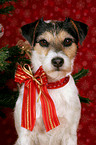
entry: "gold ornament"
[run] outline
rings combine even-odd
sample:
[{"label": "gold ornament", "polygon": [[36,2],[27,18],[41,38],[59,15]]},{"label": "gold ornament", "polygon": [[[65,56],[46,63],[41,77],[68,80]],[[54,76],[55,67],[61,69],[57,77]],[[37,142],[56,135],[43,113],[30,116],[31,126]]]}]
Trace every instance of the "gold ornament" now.
[{"label": "gold ornament", "polygon": [[25,50],[25,52],[30,59],[31,57],[31,50],[32,46],[30,45],[28,41],[23,42],[25,41],[22,40],[20,40],[17,42],[17,46],[21,48],[22,50],[21,54],[22,52],[23,54]]}]

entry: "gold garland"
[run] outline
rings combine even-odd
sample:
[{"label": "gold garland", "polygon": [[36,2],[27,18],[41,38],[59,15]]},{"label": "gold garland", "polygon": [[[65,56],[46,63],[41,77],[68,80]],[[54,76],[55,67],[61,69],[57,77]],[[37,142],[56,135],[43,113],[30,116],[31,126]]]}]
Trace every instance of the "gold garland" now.
[{"label": "gold garland", "polygon": [[31,50],[32,46],[30,45],[28,41],[23,42],[25,41],[22,40],[19,40],[16,45],[22,49],[21,53],[24,53],[25,50],[25,52],[30,59],[31,57]]}]

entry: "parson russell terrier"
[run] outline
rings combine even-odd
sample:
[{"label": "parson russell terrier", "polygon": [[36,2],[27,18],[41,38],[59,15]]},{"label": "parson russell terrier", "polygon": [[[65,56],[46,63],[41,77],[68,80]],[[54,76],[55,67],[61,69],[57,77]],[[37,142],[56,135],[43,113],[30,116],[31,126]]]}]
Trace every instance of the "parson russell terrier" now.
[{"label": "parson russell terrier", "polygon": [[[22,84],[19,97],[16,103],[14,114],[15,122],[16,129],[18,134],[18,138],[15,145],[77,145],[77,132],[78,124],[80,119],[81,109],[80,101],[78,95],[78,91],[74,81],[71,75],[73,68],[74,59],[78,48],[78,43],[82,44],[83,41],[87,35],[88,27],[87,25],[81,22],[68,18],[66,18],[65,21],[52,21],[54,20],[43,21],[43,19],[38,20],[32,23],[25,25],[21,28],[22,34],[25,38],[32,46],[31,63],[32,61],[32,74],[28,66],[24,68],[19,68],[19,72],[21,69],[21,73],[19,76],[25,73],[23,77],[29,76],[29,82],[26,78],[24,79],[28,81],[25,87]],[[33,94],[33,100],[29,101],[31,99],[29,98],[26,103],[26,99],[24,101],[24,91],[26,92],[27,87],[27,93],[25,93],[25,99],[26,96],[31,96],[27,85],[30,85],[31,81],[31,94]],[[32,83],[34,84],[32,87]],[[33,121],[32,119],[33,116]],[[25,102],[25,106],[24,105]],[[25,111],[24,108],[25,107]]]}]

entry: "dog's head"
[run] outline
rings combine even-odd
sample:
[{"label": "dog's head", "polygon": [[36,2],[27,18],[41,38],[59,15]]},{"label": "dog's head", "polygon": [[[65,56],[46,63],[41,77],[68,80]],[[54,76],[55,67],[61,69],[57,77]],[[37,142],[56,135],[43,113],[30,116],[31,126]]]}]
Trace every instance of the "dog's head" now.
[{"label": "dog's head", "polygon": [[28,40],[31,45],[33,45],[32,56],[31,60],[32,60],[33,71],[35,72],[42,64],[43,68],[47,75],[49,80],[54,81],[66,76],[72,72],[73,64],[74,59],[77,51],[78,46],[78,42],[82,43],[86,36],[87,35],[88,27],[87,25],[81,22],[75,21],[69,18],[66,18],[65,21],[43,21],[43,19],[38,20],[33,23],[32,23],[25,25],[21,28],[23,36]]}]

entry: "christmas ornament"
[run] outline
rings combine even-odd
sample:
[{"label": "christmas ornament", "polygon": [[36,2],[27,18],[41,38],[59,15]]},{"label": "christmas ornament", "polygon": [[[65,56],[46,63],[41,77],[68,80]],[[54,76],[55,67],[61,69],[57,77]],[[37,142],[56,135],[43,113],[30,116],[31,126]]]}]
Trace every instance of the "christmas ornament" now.
[{"label": "christmas ornament", "polygon": [[28,41],[19,40],[17,43],[17,46],[20,47],[22,51],[21,50],[21,55],[22,53],[23,55],[24,51],[29,58],[31,57],[31,46]]},{"label": "christmas ornament", "polygon": [[4,34],[4,28],[2,24],[0,24],[0,39]]}]

